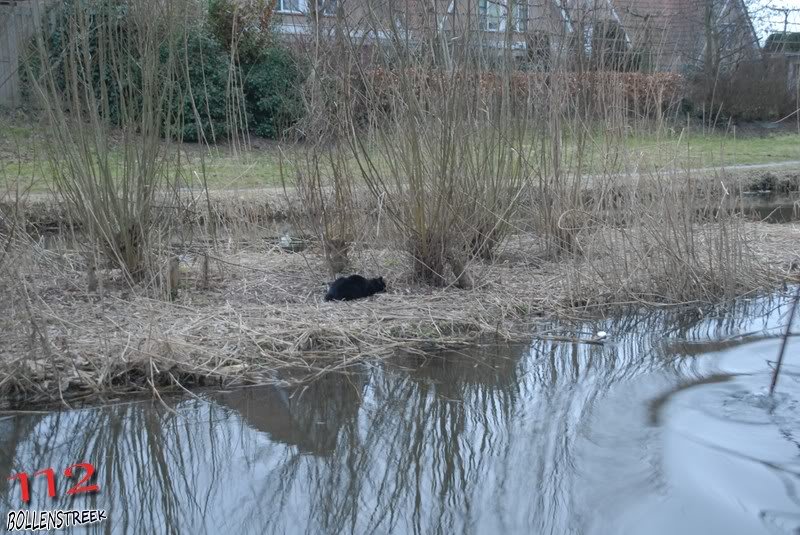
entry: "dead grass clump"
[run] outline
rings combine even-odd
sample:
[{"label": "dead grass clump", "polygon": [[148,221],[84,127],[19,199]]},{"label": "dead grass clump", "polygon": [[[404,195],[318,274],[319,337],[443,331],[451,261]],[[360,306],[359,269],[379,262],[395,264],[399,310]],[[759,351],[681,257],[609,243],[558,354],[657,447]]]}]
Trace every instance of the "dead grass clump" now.
[{"label": "dead grass clump", "polygon": [[[479,275],[474,289],[435,288],[417,280],[411,255],[380,240],[365,241],[352,255],[354,266],[364,274],[382,273],[390,284],[388,293],[353,303],[324,303],[327,268],[321,244],[313,243],[300,254],[283,253],[279,247],[221,241],[212,248],[222,256],[211,261],[225,263],[225,277],[210,277],[203,289],[195,289],[204,278],[202,254],[183,254],[177,299],[169,302],[150,294],[148,286],[129,286],[118,270],[98,267],[99,288],[90,292],[85,281],[85,255],[58,245],[46,250],[37,242],[14,239],[0,279],[0,395],[11,404],[70,403],[141,393],[154,394],[194,387],[302,381],[333,370],[348,370],[361,363],[389,357],[399,351],[415,353],[476,343],[488,335],[506,340],[529,339],[540,316],[550,314],[580,315],[624,306],[717,302],[722,294],[676,285],[671,255],[654,234],[635,237],[632,231],[608,226],[579,238],[584,255],[569,262],[548,260],[545,239],[530,233],[516,233],[503,242],[492,261],[475,260],[473,268]],[[739,293],[766,288],[782,277],[796,276],[794,245],[800,236],[798,226],[741,223],[757,270],[744,271],[732,282]],[[718,255],[705,239],[694,242],[696,261],[680,279],[697,278],[701,288],[712,288],[718,281],[715,261],[702,260]],[[699,228],[696,235],[714,239],[719,231]],[[623,245],[628,248],[625,267],[619,260]],[[745,278],[746,272],[764,278]]]},{"label": "dead grass clump", "polygon": [[325,273],[323,253],[318,248],[306,256],[268,252],[260,248],[226,254],[227,278],[215,281],[207,291],[192,290],[201,275],[199,260],[184,266],[179,295],[173,303],[155,299],[115,278],[113,270],[99,269],[100,287],[97,292],[86,291],[83,256],[73,252],[43,252],[21,242],[14,250],[16,270],[3,273],[3,339],[0,345],[0,393],[16,403],[56,402],[63,403],[92,398],[107,398],[137,392],[158,392],[170,388],[284,381],[289,373],[295,380],[332,370],[345,369],[366,359],[386,357],[397,350],[463,344],[488,331],[512,337],[507,322],[519,317],[520,297],[510,295],[490,305],[480,299],[480,294],[465,293],[452,300],[452,290],[414,294],[413,288],[402,283],[408,265],[379,252],[357,262],[387,262],[382,271],[402,282],[391,282],[392,293],[377,299],[346,305],[322,302],[324,283],[314,273]]},{"label": "dead grass clump", "polygon": [[614,177],[597,186],[593,202],[584,204],[578,218],[583,223],[576,226],[576,246],[573,261],[575,272],[571,277],[573,301],[582,301],[585,294],[597,295],[594,285],[603,288],[611,302],[637,301],[675,303],[732,299],[743,292],[773,284],[775,279],[753,251],[740,205],[740,192],[704,182],[696,183],[691,175],[671,173],[663,176],[644,176],[634,182],[620,183]]}]

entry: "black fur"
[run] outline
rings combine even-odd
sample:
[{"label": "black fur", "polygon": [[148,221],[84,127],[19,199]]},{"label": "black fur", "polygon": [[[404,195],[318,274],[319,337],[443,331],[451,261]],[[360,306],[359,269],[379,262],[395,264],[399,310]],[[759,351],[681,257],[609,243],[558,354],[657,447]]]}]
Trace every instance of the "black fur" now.
[{"label": "black fur", "polygon": [[324,301],[341,300],[347,301],[366,297],[381,292],[385,292],[386,285],[382,277],[367,279],[359,275],[353,275],[346,277],[340,277],[330,284],[326,295]]}]

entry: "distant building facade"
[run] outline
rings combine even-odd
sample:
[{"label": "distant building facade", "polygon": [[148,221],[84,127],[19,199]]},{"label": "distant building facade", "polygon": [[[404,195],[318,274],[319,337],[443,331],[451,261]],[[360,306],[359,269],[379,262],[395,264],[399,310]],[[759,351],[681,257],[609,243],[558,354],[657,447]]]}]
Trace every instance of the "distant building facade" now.
[{"label": "distant building facade", "polygon": [[580,55],[597,67],[622,68],[679,72],[693,68],[703,68],[707,58],[721,65],[759,56],[759,44],[744,3],[740,0],[276,0],[277,30],[284,35],[304,35],[339,24],[346,27],[352,38],[379,41],[399,36],[410,41],[437,33],[447,36],[469,28],[479,31],[485,46],[501,50],[510,49],[514,57],[534,68],[546,68],[547,64],[567,55]]}]

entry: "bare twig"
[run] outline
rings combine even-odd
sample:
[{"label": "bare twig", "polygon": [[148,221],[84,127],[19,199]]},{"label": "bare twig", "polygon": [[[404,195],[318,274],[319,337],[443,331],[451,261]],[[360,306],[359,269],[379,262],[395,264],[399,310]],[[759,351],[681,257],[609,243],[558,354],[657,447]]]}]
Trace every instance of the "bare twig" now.
[{"label": "bare twig", "polygon": [[790,336],[791,329],[798,304],[800,301],[800,285],[798,285],[790,312],[784,335],[782,339],[781,346],[775,368],[773,372],[772,378],[769,391],[769,395],[772,396],[774,392],[781,369],[786,347]]}]

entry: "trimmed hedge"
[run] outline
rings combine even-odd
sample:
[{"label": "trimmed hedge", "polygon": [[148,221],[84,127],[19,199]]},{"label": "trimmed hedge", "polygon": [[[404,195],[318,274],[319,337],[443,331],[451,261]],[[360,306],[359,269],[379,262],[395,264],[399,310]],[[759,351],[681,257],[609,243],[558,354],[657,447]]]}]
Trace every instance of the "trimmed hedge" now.
[{"label": "trimmed hedge", "polygon": [[709,79],[700,73],[690,84],[687,111],[699,118],[704,118],[709,124],[740,121],[744,122],[781,119],[793,113],[797,108],[797,95],[789,83],[790,64],[783,54],[774,54],[758,60],[740,63],[735,70],[721,74],[715,79]]},{"label": "trimmed hedge", "polygon": [[443,92],[454,84],[474,87],[481,98],[490,98],[500,95],[507,79],[516,103],[526,103],[536,105],[536,101],[544,101],[555,88],[566,104],[582,101],[590,105],[598,105],[611,102],[639,115],[648,115],[678,103],[683,92],[684,80],[682,76],[674,73],[633,73],[604,71],[547,73],[516,71],[507,78],[490,71],[450,73],[436,70],[407,69],[403,70],[389,70],[377,68],[368,72],[366,85],[370,86],[376,96],[385,103],[389,102],[392,88],[398,86],[402,77],[408,80],[416,89],[418,93],[422,91]]}]

